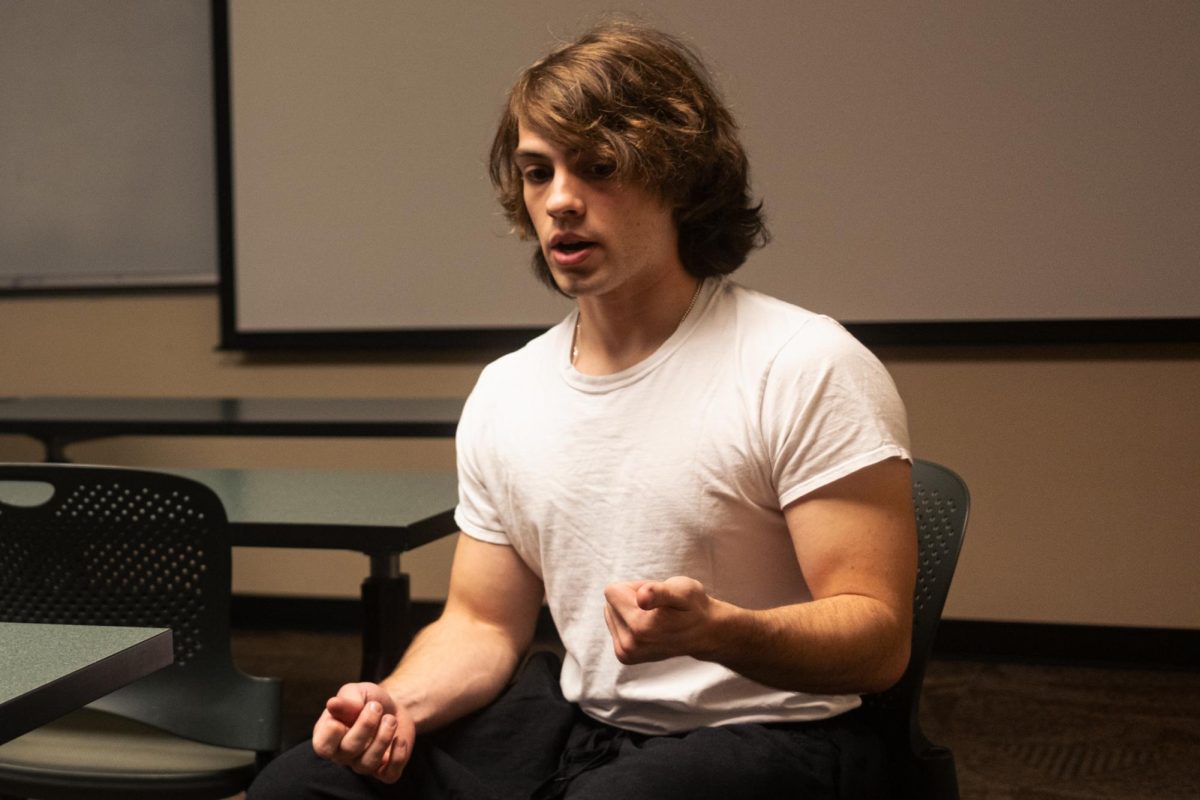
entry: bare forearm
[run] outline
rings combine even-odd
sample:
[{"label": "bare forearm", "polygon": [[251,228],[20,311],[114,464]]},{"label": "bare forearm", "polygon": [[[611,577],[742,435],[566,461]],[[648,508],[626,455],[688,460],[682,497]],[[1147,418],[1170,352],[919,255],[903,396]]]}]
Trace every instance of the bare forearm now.
[{"label": "bare forearm", "polygon": [[502,630],[486,623],[455,616],[444,616],[420,632],[397,668],[381,685],[412,717],[419,733],[435,729],[485,706],[497,696],[511,677],[528,642],[516,642]]},{"label": "bare forearm", "polygon": [[695,656],[720,663],[760,683],[788,690],[824,693],[859,693],[883,691],[899,679],[907,665],[911,630],[907,618],[875,599],[859,595],[842,595],[768,610],[750,610],[713,600],[710,628]]},{"label": "bare forearm", "polygon": [[900,600],[889,603],[864,594],[840,593],[809,602],[762,610],[746,609],[709,596],[697,580],[680,576],[666,580],[610,584],[606,589],[605,615],[618,660],[627,664],[646,663],[682,655],[719,663],[760,683],[788,690],[818,693],[864,693],[884,690],[900,677],[907,663],[911,628],[911,606]]}]

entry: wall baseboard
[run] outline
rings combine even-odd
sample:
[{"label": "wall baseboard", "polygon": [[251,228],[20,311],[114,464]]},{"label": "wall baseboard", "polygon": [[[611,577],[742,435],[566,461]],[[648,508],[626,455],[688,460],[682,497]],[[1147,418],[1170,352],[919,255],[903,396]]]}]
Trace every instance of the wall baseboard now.
[{"label": "wall baseboard", "polygon": [[[1052,663],[1113,667],[1200,670],[1200,629],[1179,629],[946,619],[941,622],[934,648],[935,658]],[[308,598],[273,596],[235,595],[232,601],[232,624],[237,629],[286,629],[340,631],[360,631],[362,619],[360,601],[348,598]],[[430,623],[441,613],[442,603],[434,601],[413,601],[410,616],[414,631]],[[544,608],[538,624],[538,638],[551,639],[555,637],[553,624]]]},{"label": "wall baseboard", "polygon": [[935,657],[1089,665],[1113,667],[1154,668],[1200,670],[1200,629],[1184,629],[946,619],[940,622],[934,648]]}]

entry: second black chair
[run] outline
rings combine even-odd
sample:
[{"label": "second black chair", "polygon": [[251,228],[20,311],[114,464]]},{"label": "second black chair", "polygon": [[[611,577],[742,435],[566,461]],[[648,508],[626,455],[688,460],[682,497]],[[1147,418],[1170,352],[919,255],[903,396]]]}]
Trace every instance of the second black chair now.
[{"label": "second black chair", "polygon": [[[186,478],[144,470],[47,464],[15,465],[0,465],[0,621],[168,627],[174,632],[174,665],[130,685],[73,714],[0,746],[0,795],[44,798],[115,797],[225,798],[242,791],[252,779],[260,762],[280,746],[280,688],[277,680],[247,676],[234,666],[230,651],[231,546],[224,508],[212,490]],[[6,488],[50,496],[16,504],[4,502]]]},{"label": "second black chair", "polygon": [[916,460],[913,465],[913,499],[918,538],[918,570],[914,598],[913,640],[909,665],[900,681],[885,693],[864,697],[864,705],[873,712],[884,735],[889,752],[895,797],[909,800],[958,800],[959,794],[953,753],[946,747],[932,744],[923,733],[919,721],[919,703],[927,665],[932,651],[936,632],[955,570],[965,531],[970,499],[966,484],[951,470],[932,462]]}]

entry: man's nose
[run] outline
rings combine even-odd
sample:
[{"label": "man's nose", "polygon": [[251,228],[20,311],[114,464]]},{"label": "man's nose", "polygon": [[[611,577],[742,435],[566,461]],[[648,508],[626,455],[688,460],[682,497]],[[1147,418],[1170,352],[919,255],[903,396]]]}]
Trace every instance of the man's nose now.
[{"label": "man's nose", "polygon": [[566,170],[559,170],[555,175],[552,182],[546,205],[547,211],[552,217],[571,216],[581,216],[585,211],[585,204],[583,190],[578,178]]}]

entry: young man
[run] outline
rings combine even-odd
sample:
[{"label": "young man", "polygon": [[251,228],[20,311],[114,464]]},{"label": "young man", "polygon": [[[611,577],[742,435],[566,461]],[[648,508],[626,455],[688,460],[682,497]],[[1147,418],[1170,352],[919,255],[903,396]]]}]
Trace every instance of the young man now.
[{"label": "young man", "polygon": [[[380,684],[348,683],[327,704],[307,744],[274,761],[249,797],[348,797],[729,798],[883,796],[879,746],[855,712],[861,693],[884,690],[901,676],[908,659],[915,549],[904,409],[883,366],[833,321],[740,287],[726,278],[766,236],[759,210],[748,198],[746,160],[733,124],[693,54],[669,35],[626,24],[609,23],[530,66],[513,89],[493,145],[490,172],[517,231],[538,241],[536,272],[578,304],[567,319],[522,349],[485,368],[459,427],[460,534],[444,616],[420,633],[395,672]],[[561,671],[537,657],[511,682],[529,645],[544,596],[566,649]]]}]

